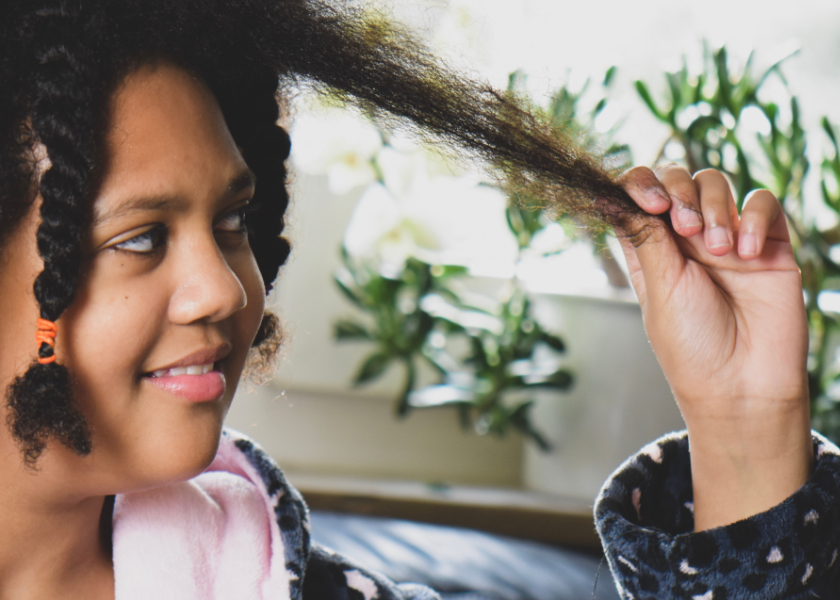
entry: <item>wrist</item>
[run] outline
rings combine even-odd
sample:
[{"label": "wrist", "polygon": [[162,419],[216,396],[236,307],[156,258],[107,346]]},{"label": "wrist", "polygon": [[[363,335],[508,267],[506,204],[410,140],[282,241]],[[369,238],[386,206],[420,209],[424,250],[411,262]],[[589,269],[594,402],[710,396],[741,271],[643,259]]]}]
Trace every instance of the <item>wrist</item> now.
[{"label": "wrist", "polygon": [[687,420],[694,495],[695,527],[697,531],[730,524],[768,510],[787,499],[806,482],[812,469],[814,460],[808,406],[804,403],[795,410],[782,412],[770,411],[755,414],[745,419],[721,419]]}]

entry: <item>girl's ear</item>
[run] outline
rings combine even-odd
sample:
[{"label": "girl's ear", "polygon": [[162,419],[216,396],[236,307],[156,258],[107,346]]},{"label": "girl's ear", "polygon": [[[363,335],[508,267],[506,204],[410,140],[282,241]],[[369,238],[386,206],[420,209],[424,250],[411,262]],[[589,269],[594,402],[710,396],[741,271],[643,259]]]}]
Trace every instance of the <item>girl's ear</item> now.
[{"label": "girl's ear", "polygon": [[276,370],[281,348],[284,341],[284,332],[279,318],[270,311],[265,311],[263,318],[249,353],[244,373],[247,379],[257,385],[265,382],[273,376]]}]

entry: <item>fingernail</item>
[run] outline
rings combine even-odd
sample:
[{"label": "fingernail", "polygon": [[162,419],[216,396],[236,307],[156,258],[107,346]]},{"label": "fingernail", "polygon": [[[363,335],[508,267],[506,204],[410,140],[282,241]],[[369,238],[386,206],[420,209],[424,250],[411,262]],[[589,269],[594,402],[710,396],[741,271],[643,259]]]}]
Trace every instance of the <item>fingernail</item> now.
[{"label": "fingernail", "polygon": [[745,233],[739,237],[739,254],[749,256],[753,256],[757,254],[757,239],[754,233]]},{"label": "fingernail", "polygon": [[677,211],[677,219],[679,224],[682,229],[687,229],[699,226],[702,226],[702,220],[700,214],[696,211],[684,206]]},{"label": "fingernail", "polygon": [[711,228],[708,232],[708,248],[713,249],[723,247],[727,247],[731,244],[729,234],[725,228],[721,226],[717,226]]}]

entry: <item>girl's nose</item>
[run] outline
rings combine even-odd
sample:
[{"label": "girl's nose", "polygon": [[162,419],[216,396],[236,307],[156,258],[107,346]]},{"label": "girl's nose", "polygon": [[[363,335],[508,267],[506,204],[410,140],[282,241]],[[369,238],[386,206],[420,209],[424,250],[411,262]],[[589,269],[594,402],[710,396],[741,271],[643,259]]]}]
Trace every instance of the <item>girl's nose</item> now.
[{"label": "girl's nose", "polygon": [[247,295],[239,279],[228,263],[212,236],[207,239],[196,243],[185,249],[177,262],[175,291],[170,300],[169,317],[173,323],[188,324],[201,321],[212,322],[221,321],[245,307],[247,303]]}]

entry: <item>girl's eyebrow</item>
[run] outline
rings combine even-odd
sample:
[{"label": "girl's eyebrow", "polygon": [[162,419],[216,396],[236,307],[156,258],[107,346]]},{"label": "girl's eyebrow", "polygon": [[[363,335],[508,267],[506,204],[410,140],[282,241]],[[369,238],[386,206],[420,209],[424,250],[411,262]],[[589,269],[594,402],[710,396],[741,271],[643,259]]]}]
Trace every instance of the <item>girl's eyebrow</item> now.
[{"label": "girl's eyebrow", "polygon": [[[98,227],[112,220],[133,212],[142,211],[151,211],[168,210],[178,212],[184,212],[190,204],[184,197],[164,195],[156,195],[154,196],[141,196],[133,197],[110,210],[95,214],[93,220],[93,227]],[[237,195],[244,190],[255,187],[256,177],[250,169],[246,168],[232,179],[222,195],[222,199]]]}]

